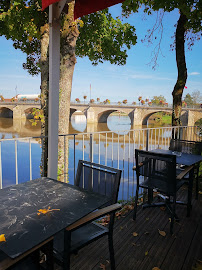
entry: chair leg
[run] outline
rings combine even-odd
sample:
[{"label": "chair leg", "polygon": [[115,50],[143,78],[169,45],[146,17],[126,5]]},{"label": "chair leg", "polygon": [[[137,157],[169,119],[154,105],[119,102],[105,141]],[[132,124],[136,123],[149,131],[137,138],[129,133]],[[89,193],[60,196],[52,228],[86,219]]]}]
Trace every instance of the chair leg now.
[{"label": "chair leg", "polygon": [[139,187],[138,185],[136,189],[135,202],[133,214],[133,220],[135,220],[136,219],[137,205],[139,191]]},{"label": "chair leg", "polygon": [[148,203],[151,204],[153,200],[153,189],[148,189]]},{"label": "chair leg", "polygon": [[63,270],[70,270],[70,257],[71,241],[71,232],[66,230],[65,229],[64,238],[64,249],[63,264]]},{"label": "chair leg", "polygon": [[108,237],[109,248],[110,258],[111,270],[115,270],[115,261],[114,254],[113,239],[113,233],[111,232],[109,232]]},{"label": "chair leg", "polygon": [[175,216],[176,202],[176,195],[174,195],[173,198],[173,205],[171,214],[171,218],[170,231],[171,236],[173,233],[174,222]]},{"label": "chair leg", "polygon": [[196,168],[196,190],[195,199],[198,200],[199,185],[199,163]]},{"label": "chair leg", "polygon": [[194,170],[193,168],[190,172],[189,182],[188,187],[188,194],[187,209],[187,217],[191,216],[190,215],[191,208],[192,194],[193,182]]},{"label": "chair leg", "polygon": [[53,240],[49,242],[46,247],[47,264],[47,269],[49,270],[53,270],[54,268],[53,253]]}]

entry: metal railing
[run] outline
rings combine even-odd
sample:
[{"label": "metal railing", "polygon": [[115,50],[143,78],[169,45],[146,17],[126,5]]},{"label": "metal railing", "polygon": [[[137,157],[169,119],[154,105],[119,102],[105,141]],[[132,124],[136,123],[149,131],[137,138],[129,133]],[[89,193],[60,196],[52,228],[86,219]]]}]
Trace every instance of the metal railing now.
[{"label": "metal railing", "polygon": [[[195,141],[198,141],[202,139],[201,135],[202,127],[185,127],[170,127],[150,128],[129,130],[124,132],[110,132],[112,131],[89,133],[82,133],[63,135],[59,136],[60,143],[59,152],[59,167],[61,168],[59,177],[61,181],[74,183],[78,161],[79,159],[83,159],[94,162],[113,167],[118,168],[122,170],[122,176],[119,195],[119,199],[129,200],[135,195],[136,179],[135,174],[132,168],[135,164],[135,149],[151,150],[157,148],[168,149],[171,137]],[[4,187],[11,184],[17,184],[21,182],[34,179],[43,175],[44,162],[41,158],[42,147],[45,137],[33,137],[31,138],[24,138],[4,139],[0,140],[0,188]]]}]

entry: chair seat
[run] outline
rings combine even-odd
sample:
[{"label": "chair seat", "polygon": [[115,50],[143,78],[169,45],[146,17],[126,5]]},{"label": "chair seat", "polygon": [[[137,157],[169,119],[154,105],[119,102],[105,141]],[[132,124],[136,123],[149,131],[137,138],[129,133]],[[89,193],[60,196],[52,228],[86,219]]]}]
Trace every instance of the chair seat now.
[{"label": "chair seat", "polygon": [[[161,192],[168,195],[173,195],[174,191],[172,190],[170,185],[168,185],[168,183],[158,179],[152,178],[146,178],[139,186],[143,188],[155,189],[159,192]],[[187,182],[184,180],[178,180],[176,184],[176,190],[177,190]]]},{"label": "chair seat", "polygon": [[[71,233],[71,253],[73,253],[77,251],[86,245],[97,239],[105,234],[107,234],[109,230],[105,227],[101,225],[96,222],[92,222],[76,230]],[[62,231],[56,235],[54,239],[54,250],[56,250],[58,254],[59,252],[61,257],[63,257],[64,245],[64,231]]]}]

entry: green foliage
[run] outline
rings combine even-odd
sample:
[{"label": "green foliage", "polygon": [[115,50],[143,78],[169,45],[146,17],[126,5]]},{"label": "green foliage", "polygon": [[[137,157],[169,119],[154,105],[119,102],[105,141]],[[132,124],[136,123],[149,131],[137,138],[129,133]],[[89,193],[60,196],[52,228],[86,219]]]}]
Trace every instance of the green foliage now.
[{"label": "green foliage", "polygon": [[166,98],[162,95],[158,95],[160,96],[153,96],[153,98],[151,100],[152,104],[159,105],[161,100],[163,102],[165,103],[166,102]]},{"label": "green foliage", "polygon": [[192,96],[188,93],[188,95],[187,93],[184,99],[184,102],[188,103],[187,104],[187,106],[192,106],[193,104],[193,100]]},{"label": "green foliage", "polygon": [[106,10],[91,14],[82,18],[84,25],[83,27],[79,27],[80,34],[77,41],[76,54],[81,57],[88,56],[92,63],[92,64],[97,65],[99,62],[108,61],[112,64],[124,65],[126,63],[127,53],[126,48],[130,49],[132,45],[136,45],[136,40],[137,38],[135,34],[135,28],[127,23],[122,23],[119,18],[114,19],[107,9]]},{"label": "green foliage", "polygon": [[41,121],[43,123],[45,122],[44,118],[44,114],[42,109],[34,108],[32,110],[32,114],[34,119],[31,119],[30,121],[32,124],[32,126],[36,126],[39,121]]},{"label": "green foliage", "polygon": [[195,105],[200,104],[202,103],[202,96],[200,92],[201,91],[196,91],[192,92],[192,94],[187,93],[184,99],[184,102],[188,103],[187,104],[187,106],[191,106]]}]

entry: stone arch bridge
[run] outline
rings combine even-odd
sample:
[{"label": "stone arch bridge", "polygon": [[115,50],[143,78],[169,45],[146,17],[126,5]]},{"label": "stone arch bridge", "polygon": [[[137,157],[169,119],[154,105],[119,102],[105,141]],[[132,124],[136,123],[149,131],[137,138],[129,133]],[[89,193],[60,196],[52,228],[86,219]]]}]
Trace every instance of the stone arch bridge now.
[{"label": "stone arch bridge", "polygon": [[[138,106],[99,104],[80,104],[70,103],[70,117],[74,112],[79,111],[83,112],[87,119],[87,123],[106,123],[108,117],[112,112],[116,112],[118,111],[126,113],[130,117],[132,126],[139,126],[146,123],[150,116],[155,113],[160,111],[172,113],[172,108],[160,107]],[[41,108],[41,104],[32,102],[33,103],[13,102],[15,103],[9,102],[10,103],[4,102],[0,102],[0,117],[12,117],[14,121],[16,119],[23,119],[30,118],[31,108]],[[202,109],[193,109],[183,108],[181,117],[182,125],[193,126],[196,121],[202,117]]]},{"label": "stone arch bridge", "polygon": [[[71,103],[70,108],[70,117],[74,112],[79,111],[83,112],[87,119],[87,123],[106,123],[108,117],[112,112],[116,112],[118,111],[126,113],[130,117],[132,126],[146,125],[148,120],[151,115],[157,112],[165,112],[172,113],[172,108],[164,107],[159,107],[139,106],[113,105],[107,104],[109,105],[103,104],[75,104]],[[198,119],[202,118],[202,110],[198,109],[182,108],[182,112],[181,117],[182,125],[187,126],[193,126]]]}]

